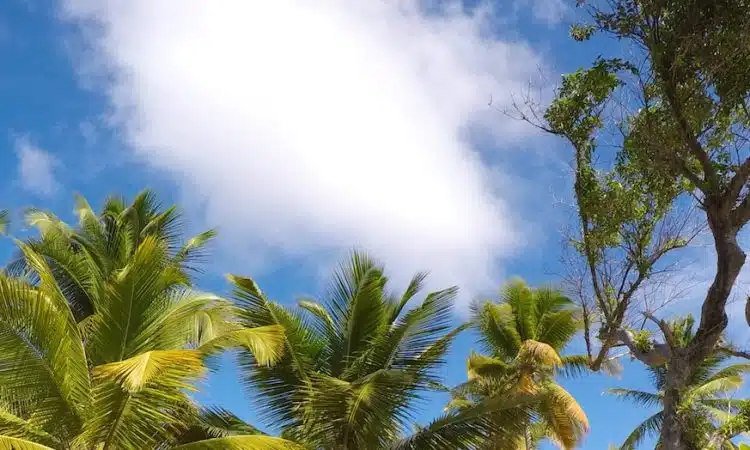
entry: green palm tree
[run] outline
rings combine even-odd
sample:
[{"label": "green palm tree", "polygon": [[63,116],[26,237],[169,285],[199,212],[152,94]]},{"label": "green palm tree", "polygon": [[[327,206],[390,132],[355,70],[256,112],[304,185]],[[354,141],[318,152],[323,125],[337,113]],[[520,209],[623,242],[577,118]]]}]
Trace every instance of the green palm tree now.
[{"label": "green palm tree", "polygon": [[125,220],[115,226],[106,212],[100,218],[79,200],[79,228],[74,230],[50,214],[31,210],[28,220],[40,230],[40,237],[28,243],[18,242],[21,254],[18,264],[27,279],[0,274],[0,448],[29,449],[53,449],[238,448],[259,449],[292,448],[290,442],[258,434],[244,434],[203,427],[203,433],[185,440],[186,431],[210,422],[188,395],[207,370],[206,359],[225,348],[241,346],[252,353],[257,364],[269,365],[279,360],[283,351],[283,331],[279,326],[241,328],[234,318],[234,306],[214,295],[193,290],[184,269],[181,248],[173,249],[168,233],[149,232],[146,224],[135,237],[133,221]]},{"label": "green palm tree", "polygon": [[[383,268],[363,253],[354,252],[347,264],[342,264],[331,280],[323,303],[308,299],[300,301],[297,308],[283,306],[268,299],[251,279],[234,276],[235,298],[241,310],[239,317],[247,327],[281,326],[285,331],[285,352],[281,362],[271,367],[258,365],[255,357],[249,352],[240,353],[240,362],[245,382],[263,400],[260,415],[283,431],[282,435],[312,448],[337,450],[356,449],[473,449],[491,434],[514,432],[528,414],[528,396],[509,396],[492,399],[460,412],[451,412],[406,436],[408,427],[426,390],[440,389],[440,371],[444,363],[444,356],[452,340],[464,327],[452,328],[452,307],[457,288],[450,288],[429,294],[412,308],[408,306],[420,291],[426,276],[422,273],[416,274],[400,296],[390,292]],[[487,416],[493,412],[504,416],[503,421],[488,421]]]},{"label": "green palm tree", "polygon": [[[685,428],[691,431],[691,438],[694,448],[707,449],[737,449],[730,439],[741,433],[750,431],[750,421],[747,420],[750,403],[743,399],[733,399],[729,396],[742,387],[744,374],[750,371],[750,364],[735,364],[727,365],[728,355],[717,352],[704,360],[689,382],[683,395],[680,410],[682,419],[690,424]],[[617,388],[608,390],[610,394],[645,407],[657,408],[662,405],[663,393],[666,383],[666,366],[648,369],[656,392]],[[659,435],[662,423],[663,412],[659,410],[645,420],[632,431],[619,448],[626,450],[632,450],[641,445],[646,437]],[[685,318],[676,320],[669,324],[675,337],[675,343],[679,346],[686,346],[694,336],[694,320],[691,315]],[[640,345],[649,345],[645,341]]]},{"label": "green palm tree", "polygon": [[[447,408],[459,411],[485,399],[514,392],[535,394],[539,399],[534,407],[534,416],[529,418],[521,433],[514,437],[494,437],[483,449],[535,449],[542,439],[547,439],[565,449],[574,448],[588,429],[587,417],[572,395],[555,381],[556,374],[577,374],[588,370],[588,357],[584,355],[561,356],[562,351],[581,328],[580,312],[571,301],[556,290],[547,288],[533,289],[518,279],[503,286],[499,302],[487,301],[473,306],[473,326],[478,333],[481,344],[486,354],[472,353],[467,361],[469,381],[453,389],[453,398]],[[615,368],[610,362],[609,368]]]},{"label": "green palm tree", "polygon": [[[30,208],[26,213],[26,224],[39,230],[39,237],[26,240],[27,245],[43,256],[60,288],[68,301],[77,320],[82,320],[94,312],[93,301],[86,286],[88,263],[96,267],[96,271],[106,277],[113,276],[127,265],[142,241],[150,237],[155,238],[166,245],[167,255],[173,264],[182,274],[182,285],[189,285],[191,281],[190,273],[199,270],[199,264],[206,255],[206,245],[215,235],[215,231],[208,230],[185,241],[182,240],[182,216],[176,205],[163,209],[152,191],[144,190],[136,196],[131,204],[127,204],[123,198],[115,196],[107,198],[100,214],[95,213],[84,197],[76,196],[75,212],[79,220],[76,228],[71,227],[49,212]],[[33,284],[38,283],[38,278],[21,253],[7,268],[8,274],[27,277]]]}]

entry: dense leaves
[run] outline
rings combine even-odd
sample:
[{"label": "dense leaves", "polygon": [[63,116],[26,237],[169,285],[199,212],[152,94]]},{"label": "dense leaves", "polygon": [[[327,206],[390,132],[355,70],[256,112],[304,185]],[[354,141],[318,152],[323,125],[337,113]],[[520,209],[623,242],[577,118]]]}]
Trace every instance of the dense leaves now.
[{"label": "dense leaves", "polygon": [[[28,214],[28,221],[39,229],[40,237],[27,243],[17,242],[22,255],[12,266],[23,278],[0,274],[0,442],[5,448],[102,449],[169,448],[189,427],[212,423],[205,413],[200,413],[189,395],[206,372],[206,359],[219,349],[241,346],[256,353],[259,364],[273,364],[283,353],[281,327],[241,328],[234,318],[232,304],[213,295],[194,291],[182,264],[188,259],[172,249],[178,236],[168,228],[175,218],[172,208],[160,213],[152,205],[152,196],[142,193],[128,209],[111,199],[100,216],[94,214],[83,199],[78,199],[79,228],[71,228],[50,214],[34,210]],[[214,428],[206,428],[205,442],[196,448],[227,448]],[[270,447],[254,436],[244,448],[286,448],[281,440],[268,440]]]},{"label": "dense leaves", "polygon": [[[486,355],[472,354],[467,361],[469,382],[455,388],[449,408],[459,412],[498,397],[515,396],[530,398],[532,415],[520,415],[519,430],[515,435],[500,435],[480,447],[490,449],[535,447],[537,442],[545,438],[566,449],[574,448],[588,429],[588,419],[580,406],[568,392],[554,381],[555,375],[560,373],[575,374],[587,366],[587,357],[583,355],[560,356],[562,351],[581,328],[580,312],[572,302],[558,291],[546,288],[532,289],[519,279],[503,287],[499,302],[486,301],[475,306],[472,323],[477,330]],[[491,414],[489,420],[505,421],[507,414]]]}]

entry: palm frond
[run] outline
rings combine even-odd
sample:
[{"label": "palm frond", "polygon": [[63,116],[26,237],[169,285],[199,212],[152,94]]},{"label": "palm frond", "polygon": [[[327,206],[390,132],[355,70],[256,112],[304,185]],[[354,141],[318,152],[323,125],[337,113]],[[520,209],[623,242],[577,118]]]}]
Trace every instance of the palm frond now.
[{"label": "palm frond", "polygon": [[7,230],[8,225],[10,221],[9,218],[9,211],[5,210],[0,210],[0,234],[5,234]]},{"label": "palm frond", "polygon": [[386,326],[386,305],[383,300],[386,280],[383,274],[383,269],[379,266],[365,254],[354,252],[348,265],[343,265],[333,278],[333,287],[329,289],[328,303],[330,313],[336,324],[343,327],[340,334],[344,337],[340,348],[335,348],[331,358],[333,374],[341,374],[347,367],[349,362],[355,359],[369,349],[369,344],[376,336],[379,330]]},{"label": "palm frond", "polygon": [[179,386],[182,390],[189,388],[191,384],[185,384],[184,380],[194,380],[204,375],[203,356],[202,352],[194,350],[162,350],[146,352],[126,360],[97,366],[93,369],[93,373],[96,378],[111,380],[130,393],[136,393],[142,390],[148,385],[157,381],[169,387]]},{"label": "palm frond", "polygon": [[95,384],[91,419],[85,431],[85,441],[95,445],[101,444],[106,448],[118,448],[129,449],[152,448],[158,443],[168,440],[184,427],[183,420],[193,406],[186,393],[195,390],[195,383],[205,372],[201,352],[194,350],[169,350],[149,352],[124,361],[98,366],[93,369]]},{"label": "palm frond", "polygon": [[413,276],[399,300],[394,306],[389,318],[388,322],[393,323],[399,316],[410,300],[412,300],[417,293],[421,290],[428,275],[428,272],[418,272]]},{"label": "palm frond", "polygon": [[576,333],[580,332],[581,326],[581,321],[576,318],[577,312],[572,310],[563,310],[565,311],[548,312],[541,316],[538,322],[537,329],[535,333],[538,341],[546,343],[559,351],[572,340]]},{"label": "palm frond", "polygon": [[523,341],[516,358],[520,361],[533,363],[533,364],[551,367],[558,367],[562,365],[563,361],[555,349],[551,346],[545,343],[529,339]]},{"label": "palm frond", "polygon": [[622,450],[635,450],[643,441],[648,436],[658,434],[661,428],[663,420],[663,413],[660,411],[647,419],[636,427],[628,436],[619,448]]},{"label": "palm frond", "polygon": [[538,320],[537,311],[536,299],[532,290],[520,279],[516,279],[506,284],[501,290],[501,301],[506,304],[510,305],[513,311],[516,322],[516,328],[521,340],[537,339],[536,333]]},{"label": "palm frond", "polygon": [[190,422],[190,426],[180,434],[176,440],[176,444],[185,444],[209,439],[220,438],[239,435],[250,435],[263,434],[256,428],[241,419],[231,412],[223,408],[214,406],[212,407],[202,408]]},{"label": "palm frond", "polygon": [[0,450],[54,450],[53,448],[30,441],[24,439],[12,437],[10,436],[0,435]]},{"label": "palm frond", "polygon": [[64,301],[56,302],[44,292],[30,287],[19,280],[10,279],[0,276],[0,373],[1,401],[9,404],[22,403],[28,405],[33,412],[31,419],[41,428],[60,436],[72,436],[80,430],[89,396],[89,380],[86,359],[75,321]]},{"label": "palm frond", "polygon": [[190,269],[197,270],[196,264],[202,262],[207,255],[207,251],[206,248],[209,243],[214,240],[217,235],[217,231],[212,229],[201,233],[189,239],[175,254],[175,261],[182,266]]},{"label": "palm frond", "polygon": [[591,373],[590,367],[590,363],[588,355],[568,355],[564,356],[561,356],[561,360],[562,364],[558,367],[556,372],[561,375],[568,378],[573,378],[582,376]]},{"label": "palm frond", "polygon": [[658,394],[637,390],[613,388],[606,391],[606,392],[619,398],[635,402],[638,405],[650,407],[656,407],[660,405],[663,398]]},{"label": "palm frond", "polygon": [[202,345],[199,349],[204,353],[209,354],[221,350],[240,347],[248,349],[252,354],[255,361],[260,365],[268,366],[273,365],[280,361],[284,353],[286,339],[284,327],[277,325],[262,326],[264,327],[245,328],[229,331]]},{"label": "palm frond", "polygon": [[514,358],[517,354],[521,345],[521,337],[515,326],[516,319],[511,305],[507,304],[497,304],[487,301],[480,305],[473,307],[473,320],[479,333],[480,342],[484,347],[487,352],[506,358]]},{"label": "palm frond", "polygon": [[553,382],[546,382],[541,391],[542,400],[537,408],[547,426],[548,436],[559,442],[564,449],[572,449],[580,443],[582,436],[590,429],[587,417],[583,410],[571,394],[559,385]]},{"label": "palm frond", "polygon": [[411,435],[400,440],[390,447],[394,450],[419,449],[419,450],[474,449],[488,442],[514,444],[516,437],[522,435],[532,416],[532,404],[536,401],[536,397],[525,395],[497,395],[453,412],[448,413],[436,419],[427,426],[418,430]]},{"label": "palm frond", "polygon": [[422,363],[417,360],[449,330],[452,320],[453,302],[457,293],[457,288],[450,288],[438,292],[430,293],[421,304],[411,309],[400,318],[388,329],[372,342],[373,353],[368,367],[369,371],[384,369],[413,367]]},{"label": "palm frond", "polygon": [[501,360],[494,358],[474,353],[472,353],[467,360],[467,369],[469,381],[477,377],[493,378],[502,379],[508,376],[513,368]]},{"label": "palm frond", "polygon": [[737,390],[743,385],[743,378],[739,375],[729,375],[718,378],[714,378],[697,387],[692,388],[689,393],[689,397],[699,397],[697,398],[713,396],[717,394],[724,393]]},{"label": "palm frond", "polygon": [[234,436],[211,439],[180,445],[172,448],[175,450],[305,450],[302,446],[280,438],[265,436],[252,435],[250,436]]},{"label": "palm frond", "polygon": [[28,440],[53,447],[60,446],[60,440],[45,431],[37,425],[17,416],[7,408],[0,408],[0,436],[4,436]]}]

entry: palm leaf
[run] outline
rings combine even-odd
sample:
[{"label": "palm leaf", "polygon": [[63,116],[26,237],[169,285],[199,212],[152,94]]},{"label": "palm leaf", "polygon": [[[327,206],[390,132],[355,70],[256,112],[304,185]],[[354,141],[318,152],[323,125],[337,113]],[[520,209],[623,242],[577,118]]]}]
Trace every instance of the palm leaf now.
[{"label": "palm leaf", "polygon": [[501,302],[511,306],[516,322],[516,328],[521,340],[537,339],[536,333],[538,320],[536,299],[532,290],[520,279],[516,279],[506,284],[501,291]]},{"label": "palm leaf", "polygon": [[193,380],[201,377],[205,371],[202,359],[204,354],[195,350],[162,350],[146,352],[124,361],[106,364],[95,367],[93,371],[95,377],[113,381],[130,393],[136,393],[142,390],[148,385],[157,381],[172,386],[176,385],[182,388],[189,388],[190,384],[184,384],[183,380]]},{"label": "palm leaf", "polygon": [[93,372],[96,384],[93,394],[93,413],[84,436],[87,443],[101,444],[106,448],[131,449],[152,448],[158,443],[167,440],[184,427],[183,419],[192,406],[186,392],[195,390],[194,384],[205,372],[201,352],[194,350],[169,350],[149,352],[124,361],[94,367]]},{"label": "palm leaf", "polygon": [[6,210],[0,210],[0,234],[4,234],[6,233],[9,222],[9,212]]},{"label": "palm leaf", "polygon": [[537,399],[533,396],[512,396],[504,395],[492,397],[454,412],[450,412],[436,419],[427,426],[418,430],[413,434],[395,443],[391,448],[395,450],[418,449],[422,450],[465,449],[474,449],[490,441],[499,445],[505,442],[513,444],[517,436],[522,435],[532,416],[531,406]]},{"label": "palm leaf", "polygon": [[517,354],[521,345],[521,338],[519,332],[516,330],[514,313],[510,304],[504,304],[498,305],[488,301],[478,307],[474,307],[473,320],[479,330],[480,341],[484,346],[488,352],[507,358],[514,358]]},{"label": "palm leaf", "polygon": [[247,423],[226,409],[219,407],[208,407],[200,410],[190,422],[190,426],[184,431],[180,435],[176,440],[176,444],[185,444],[209,439],[220,438],[239,435],[248,435],[263,434],[258,429]]},{"label": "palm leaf", "polygon": [[303,450],[303,447],[289,441],[275,437],[250,435],[252,436],[235,436],[211,439],[180,445],[172,448],[175,450]]},{"label": "palm leaf", "polygon": [[200,350],[205,353],[212,353],[216,351],[232,348],[242,347],[247,349],[252,353],[255,360],[258,364],[268,366],[273,365],[279,362],[284,353],[285,343],[286,342],[284,328],[278,325],[271,325],[260,327],[239,329],[227,332],[201,346]]},{"label": "palm leaf", "polygon": [[89,380],[86,359],[75,322],[65,302],[56,302],[44,292],[32,288],[17,280],[0,277],[0,371],[1,401],[9,404],[22,403],[30,406],[33,411],[32,420],[38,426],[63,437],[70,437],[80,430],[89,396]]},{"label": "palm leaf", "polygon": [[545,343],[529,339],[523,342],[516,357],[519,361],[530,362],[537,365],[552,367],[558,367],[562,365],[563,361],[555,349],[551,346]]},{"label": "palm leaf", "polygon": [[8,436],[0,435],[0,450],[54,450],[53,448],[30,441],[19,438],[12,437]]},{"label": "palm leaf", "polygon": [[647,436],[654,435],[659,433],[663,422],[663,413],[660,411],[647,419],[636,427],[628,436],[620,447],[621,450],[634,450],[640,445]]},{"label": "palm leaf", "polygon": [[583,410],[571,394],[554,382],[549,382],[544,384],[541,395],[542,400],[537,410],[542,416],[548,428],[548,435],[565,449],[571,449],[575,447],[589,428],[588,420]]},{"label": "palm leaf", "polygon": [[632,401],[639,405],[649,407],[655,407],[661,405],[662,398],[660,395],[648,392],[636,390],[616,388],[606,390],[606,392],[620,398]]}]

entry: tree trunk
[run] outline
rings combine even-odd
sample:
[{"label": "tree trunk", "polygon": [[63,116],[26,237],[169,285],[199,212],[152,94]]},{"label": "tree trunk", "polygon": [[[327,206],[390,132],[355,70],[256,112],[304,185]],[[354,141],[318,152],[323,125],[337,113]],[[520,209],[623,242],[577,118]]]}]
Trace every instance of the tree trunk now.
[{"label": "tree trunk", "polygon": [[687,450],[688,446],[683,435],[682,426],[679,419],[677,409],[679,402],[679,392],[673,388],[664,392],[664,419],[661,431],[661,441],[663,446],[662,450]]},{"label": "tree trunk", "polygon": [[693,446],[688,437],[690,430],[685,429],[685,425],[681,422],[678,412],[682,390],[696,369],[714,350],[719,339],[727,325],[728,320],[725,310],[726,303],[735,282],[745,261],[745,255],[738,243],[736,237],[739,229],[729,224],[727,213],[709,204],[707,208],[708,220],[714,239],[717,256],[717,268],[715,276],[702,306],[700,324],[695,337],[686,349],[676,350],[668,362],[666,384],[664,394],[664,420],[662,426],[660,440],[664,450],[691,450]]},{"label": "tree trunk", "polygon": [[660,439],[662,446],[662,450],[686,450],[690,448],[686,438],[678,412],[681,396],[682,388],[689,377],[689,368],[685,366],[684,361],[680,356],[674,355],[667,370],[663,402],[664,409],[663,420]]}]

